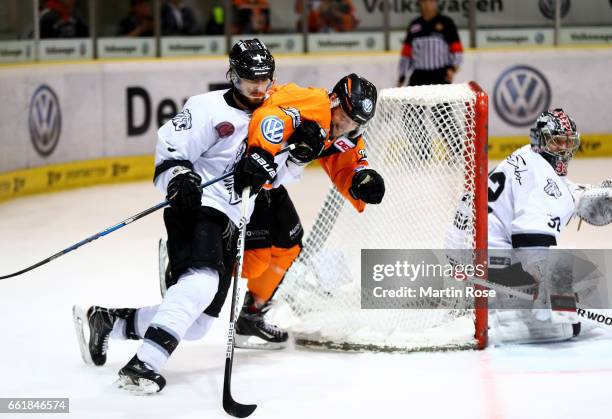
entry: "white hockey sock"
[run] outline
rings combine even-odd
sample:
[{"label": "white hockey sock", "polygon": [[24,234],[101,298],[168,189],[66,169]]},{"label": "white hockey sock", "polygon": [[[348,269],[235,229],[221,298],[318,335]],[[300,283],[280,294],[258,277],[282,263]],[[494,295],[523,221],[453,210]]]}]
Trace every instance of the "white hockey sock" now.
[{"label": "white hockey sock", "polygon": [[[217,271],[209,268],[203,268],[195,269],[191,268],[181,276],[176,284],[169,288],[164,299],[157,309],[144,335],[144,340],[137,352],[138,358],[151,366],[154,370],[159,371],[178,344],[185,336],[187,332],[201,315],[203,310],[211,303],[218,289],[219,279]],[[140,333],[140,321],[138,321]],[[207,325],[211,322],[203,322]]]}]

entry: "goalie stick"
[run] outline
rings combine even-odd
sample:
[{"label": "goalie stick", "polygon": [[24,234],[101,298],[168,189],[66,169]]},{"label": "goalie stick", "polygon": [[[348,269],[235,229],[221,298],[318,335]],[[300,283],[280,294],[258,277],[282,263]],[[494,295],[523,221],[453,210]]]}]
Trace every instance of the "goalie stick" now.
[{"label": "goalie stick", "polygon": [[242,272],[245,243],[249,199],[250,191],[250,187],[244,187],[242,194],[242,208],[239,228],[238,245],[237,243],[238,251],[233,282],[232,299],[226,354],[226,358],[224,374],[223,397],[223,408],[229,414],[235,417],[244,418],[252,414],[257,407],[255,404],[249,405],[242,404],[234,400],[231,394],[231,376],[233,363],[235,328],[235,321],[237,316],[239,295],[238,290],[238,282]]},{"label": "goalie stick", "polygon": [[[6,275],[0,276],[0,280],[18,276],[28,272],[46,264],[58,258],[79,248],[84,245],[109,234],[160,209],[161,209],[171,204],[166,200],[147,209],[97,233],[45,259],[19,271]],[[235,172],[231,171],[204,183],[200,185],[200,189],[203,189],[215,183],[232,176]],[[292,144],[278,151],[277,155],[294,149],[296,145]]]},{"label": "goalie stick", "polygon": [[[537,295],[519,290],[500,284],[493,283],[486,280],[474,277],[467,281],[473,284],[480,286],[527,301],[535,301]],[[577,315],[582,319],[601,327],[605,326],[612,328],[612,318],[603,313],[597,312],[593,308],[585,306],[584,304],[576,303]]]}]

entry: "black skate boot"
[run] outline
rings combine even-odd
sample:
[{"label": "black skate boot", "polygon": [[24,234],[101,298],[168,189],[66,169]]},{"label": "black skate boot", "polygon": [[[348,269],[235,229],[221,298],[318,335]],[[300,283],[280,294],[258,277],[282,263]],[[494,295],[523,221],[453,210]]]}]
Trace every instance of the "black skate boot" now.
[{"label": "black skate boot", "polygon": [[[131,326],[126,328],[127,339],[138,339],[133,328],[133,319],[136,309],[127,308],[119,309],[109,309],[98,306],[92,306],[88,309],[86,315],[80,307],[73,306],[73,318],[80,346],[82,358],[86,364],[100,366],[105,364],[109,337],[115,322],[119,319],[127,319]],[[85,338],[86,334],[84,328],[85,322],[88,326],[89,330],[89,339]]]},{"label": "black skate boot", "polygon": [[135,354],[134,356],[119,372],[118,386],[138,395],[146,395],[153,394],[162,390],[166,386],[166,381],[162,375],[156,372],[145,363],[140,360]]},{"label": "black skate boot", "polygon": [[277,326],[267,323],[264,318],[265,314],[271,307],[271,301],[266,302],[262,307],[257,307],[253,297],[249,291],[247,291],[245,297],[243,306],[235,325],[235,346],[239,348],[262,349],[282,349],[287,346],[288,333]]}]

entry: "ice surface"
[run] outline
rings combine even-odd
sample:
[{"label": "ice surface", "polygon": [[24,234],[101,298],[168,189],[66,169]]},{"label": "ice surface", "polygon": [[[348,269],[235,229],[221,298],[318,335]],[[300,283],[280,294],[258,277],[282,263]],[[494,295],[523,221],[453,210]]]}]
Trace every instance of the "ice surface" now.
[{"label": "ice surface", "polygon": [[[236,350],[232,392],[237,401],[259,405],[252,418],[413,418],[478,419],[612,417],[610,386],[612,379],[612,337],[594,329],[577,341],[559,344],[494,347],[481,351],[403,354],[331,353],[300,350],[272,351]],[[162,393],[149,397],[136,397],[113,387],[117,372],[134,353],[137,341],[111,341],[107,366],[94,368],[82,364],[71,318],[72,304],[96,304],[119,307],[155,304],[160,301],[157,279],[157,240],[164,232],[160,211],[28,274],[0,282],[0,397],[70,397],[70,414],[52,417],[89,418],[227,418],[220,404],[229,303],[208,336],[197,343],[183,342],[163,371],[168,383]],[[162,200],[149,181],[92,188],[24,198],[0,204],[0,271],[2,275],[23,268]],[[308,172],[305,181],[290,190],[307,227],[311,223],[328,181],[319,172]],[[611,227],[597,229],[583,226],[578,233],[573,221],[561,244],[579,247],[612,247]],[[610,161],[585,160],[574,162],[585,169],[574,180],[594,182],[610,168]]]}]

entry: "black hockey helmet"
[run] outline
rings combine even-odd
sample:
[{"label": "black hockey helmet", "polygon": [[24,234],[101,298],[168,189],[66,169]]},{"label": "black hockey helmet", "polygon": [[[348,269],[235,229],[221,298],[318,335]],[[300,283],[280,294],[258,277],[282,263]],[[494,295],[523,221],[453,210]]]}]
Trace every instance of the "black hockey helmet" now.
[{"label": "black hockey helmet", "polygon": [[536,121],[535,126],[530,131],[530,138],[532,149],[543,156],[553,167],[559,176],[567,174],[567,163],[572,159],[574,154],[578,149],[580,145],[580,136],[577,131],[575,122],[561,107],[553,110],[542,113]]},{"label": "black hockey helmet", "polygon": [[363,125],[373,118],[375,113],[377,97],[377,89],[373,84],[364,78],[353,73],[342,78],[333,88],[332,93],[335,93],[343,110],[349,117],[360,125]]},{"label": "black hockey helmet", "polygon": [[232,48],[229,55],[230,70],[234,72],[239,77],[250,80],[264,80],[268,79],[272,80],[274,75],[275,65],[274,59],[267,47],[256,38],[252,39],[242,40],[236,43]]}]

